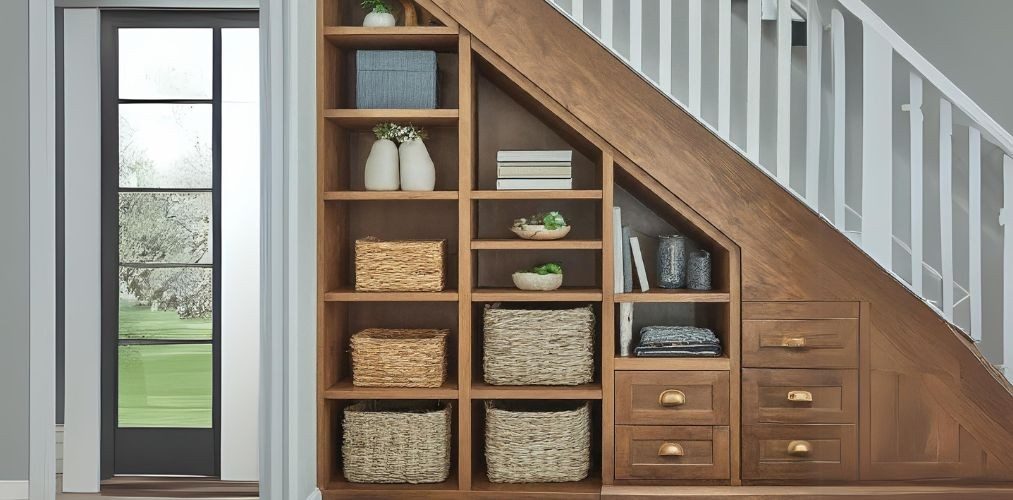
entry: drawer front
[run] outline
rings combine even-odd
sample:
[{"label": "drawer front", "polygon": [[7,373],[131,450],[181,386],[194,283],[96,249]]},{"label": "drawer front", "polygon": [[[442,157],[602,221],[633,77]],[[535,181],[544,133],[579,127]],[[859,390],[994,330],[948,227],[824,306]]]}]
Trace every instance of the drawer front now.
[{"label": "drawer front", "polygon": [[616,423],[631,425],[729,425],[729,373],[724,371],[622,371],[615,374],[616,414]]},{"label": "drawer front", "polygon": [[858,342],[859,322],[857,318],[837,318],[829,319],[755,320],[743,320],[742,343],[743,366],[752,367],[795,368],[856,368],[858,359]]},{"label": "drawer front", "polygon": [[742,478],[748,480],[794,480],[811,482],[857,480],[857,448],[856,427],[852,425],[754,425],[743,427]]},{"label": "drawer front", "polygon": [[643,479],[666,480],[674,479],[703,480],[729,479],[729,431],[727,427],[691,426],[615,426],[615,475],[617,479]]},{"label": "drawer front", "polygon": [[856,370],[753,369],[742,369],[742,417],[744,425],[769,423],[810,424],[857,424],[858,396],[857,389],[858,375]]}]

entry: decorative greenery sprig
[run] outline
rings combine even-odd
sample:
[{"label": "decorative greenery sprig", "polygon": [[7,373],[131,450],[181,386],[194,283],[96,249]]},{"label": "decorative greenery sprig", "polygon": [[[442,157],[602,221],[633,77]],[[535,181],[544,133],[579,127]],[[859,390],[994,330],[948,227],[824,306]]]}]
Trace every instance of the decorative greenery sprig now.
[{"label": "decorative greenery sprig", "polygon": [[403,125],[389,123],[379,123],[372,129],[377,139],[387,139],[395,142],[402,143],[415,139],[424,140],[428,138],[428,135],[424,129],[411,124]]},{"label": "decorative greenery sprig", "polygon": [[514,221],[514,227],[521,227],[525,225],[544,225],[545,229],[552,230],[559,229],[568,225],[563,215],[557,211],[549,211],[551,212],[540,213],[524,218],[519,218]]},{"label": "decorative greenery sprig", "polygon": [[535,273],[540,275],[557,274],[563,274],[563,270],[560,264],[551,262],[537,266],[533,267],[529,272]]},{"label": "decorative greenery sprig", "polygon": [[368,12],[385,13],[389,13],[392,11],[385,0],[362,0],[361,5],[364,10]]}]

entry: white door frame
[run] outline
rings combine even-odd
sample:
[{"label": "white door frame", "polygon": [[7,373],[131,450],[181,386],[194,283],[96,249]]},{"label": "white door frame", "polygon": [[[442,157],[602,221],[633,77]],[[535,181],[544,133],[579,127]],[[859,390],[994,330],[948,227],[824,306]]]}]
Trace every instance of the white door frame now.
[{"label": "white door frame", "polygon": [[[260,494],[263,499],[283,499],[289,482],[289,469],[285,467],[285,457],[294,454],[285,449],[291,444],[285,440],[288,410],[284,392],[286,381],[286,323],[288,319],[286,298],[289,286],[286,249],[292,248],[285,241],[289,226],[286,160],[286,122],[295,118],[289,115],[286,82],[297,82],[286,67],[286,36],[295,36],[286,29],[285,12],[292,2],[288,0],[260,0],[261,29],[261,107],[262,223],[261,273],[263,277],[261,296],[261,465]],[[55,498],[55,320],[56,304],[55,261],[55,61],[54,0],[26,0],[29,4],[30,157],[30,382],[30,500],[50,500]],[[304,450],[294,453],[305,457]]]}]

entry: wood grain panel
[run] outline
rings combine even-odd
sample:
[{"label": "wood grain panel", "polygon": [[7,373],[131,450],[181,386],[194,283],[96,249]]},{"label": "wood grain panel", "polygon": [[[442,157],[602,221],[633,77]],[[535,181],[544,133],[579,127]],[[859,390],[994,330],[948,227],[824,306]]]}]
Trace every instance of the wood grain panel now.
[{"label": "wood grain panel", "polygon": [[[859,323],[857,319],[815,319],[813,320],[745,320],[742,327],[743,357],[743,365],[747,367],[856,368],[858,363],[858,329]],[[791,347],[796,342],[804,342],[803,347]]]},{"label": "wood grain panel", "polygon": [[[725,479],[729,478],[728,427],[686,426],[616,426],[615,479]],[[660,447],[668,443],[678,444],[684,451],[684,456],[659,456]]]},{"label": "wood grain panel", "polygon": [[[627,371],[615,373],[616,424],[639,425],[729,425],[729,373],[725,371],[664,371],[658,372]],[[658,399],[664,391],[681,391],[685,397],[685,402],[678,406],[663,406]]]},{"label": "wood grain panel", "polygon": [[[811,482],[853,480],[857,479],[858,466],[857,433],[854,425],[753,425],[743,427],[742,476],[743,480],[778,480]],[[789,445],[795,441],[806,441],[811,449],[806,455],[796,456],[789,453]]]},{"label": "wood grain panel", "polygon": [[743,302],[743,318],[748,320],[779,319],[808,319],[859,318],[859,304],[855,302]]},{"label": "wood grain panel", "polygon": [[[743,369],[742,376],[743,425],[765,423],[818,424],[858,424],[858,375],[856,370],[808,370],[786,369]],[[811,401],[792,401],[788,396],[791,391],[804,391],[811,396]]]}]

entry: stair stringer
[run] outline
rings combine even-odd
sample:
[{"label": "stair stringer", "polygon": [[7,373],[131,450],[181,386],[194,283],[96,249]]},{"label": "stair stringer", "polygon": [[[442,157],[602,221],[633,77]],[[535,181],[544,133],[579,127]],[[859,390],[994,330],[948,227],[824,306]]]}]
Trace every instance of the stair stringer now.
[{"label": "stair stringer", "polygon": [[558,105],[557,116],[574,121],[614,148],[619,165],[626,171],[642,170],[741,248],[742,270],[742,296],[744,301],[860,301],[866,305],[868,328],[890,344],[926,389],[924,396],[954,419],[985,452],[987,459],[1000,462],[992,468],[1005,477],[1013,468],[1013,391],[1007,381],[987,362],[974,345],[837,230],[642,79],[542,0],[417,0],[439,8],[475,36],[477,52],[488,51]]}]

